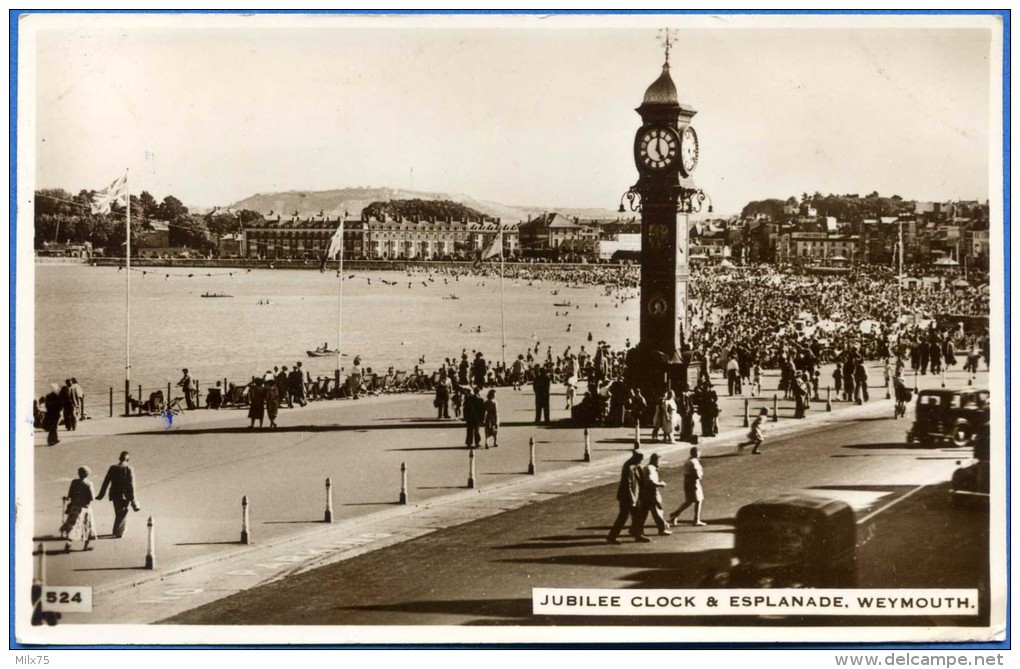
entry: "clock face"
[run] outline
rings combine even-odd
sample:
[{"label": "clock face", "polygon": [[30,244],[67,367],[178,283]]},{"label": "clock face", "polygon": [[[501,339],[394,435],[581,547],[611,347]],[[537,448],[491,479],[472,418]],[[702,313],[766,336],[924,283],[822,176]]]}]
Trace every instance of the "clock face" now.
[{"label": "clock face", "polygon": [[668,304],[665,298],[660,295],[656,295],[649,300],[648,309],[650,315],[657,317],[665,315],[668,309]]},{"label": "clock face", "polygon": [[668,128],[662,127],[652,127],[639,135],[636,150],[636,158],[638,162],[638,167],[654,170],[662,170],[675,163],[680,147],[680,142],[675,132]]},{"label": "clock face", "polygon": [[682,133],[680,145],[681,168],[685,176],[689,176],[697,166],[699,154],[699,148],[697,135],[692,126],[687,126]]}]

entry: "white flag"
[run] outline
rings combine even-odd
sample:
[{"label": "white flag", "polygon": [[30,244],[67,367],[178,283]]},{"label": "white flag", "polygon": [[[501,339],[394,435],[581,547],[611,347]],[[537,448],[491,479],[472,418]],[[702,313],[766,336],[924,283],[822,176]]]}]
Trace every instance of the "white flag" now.
[{"label": "white flag", "polygon": [[117,203],[126,207],[127,199],[127,175],[125,174],[114,181],[106,188],[95,193],[91,205],[91,210],[92,214],[109,214],[113,203]]},{"label": "white flag", "polygon": [[326,254],[326,259],[333,260],[342,252],[344,223],[343,219],[341,219],[340,224],[333,236],[331,238]]},{"label": "white flag", "polygon": [[479,260],[484,260],[498,255],[502,255],[502,232],[500,232],[485,250],[484,249]]}]

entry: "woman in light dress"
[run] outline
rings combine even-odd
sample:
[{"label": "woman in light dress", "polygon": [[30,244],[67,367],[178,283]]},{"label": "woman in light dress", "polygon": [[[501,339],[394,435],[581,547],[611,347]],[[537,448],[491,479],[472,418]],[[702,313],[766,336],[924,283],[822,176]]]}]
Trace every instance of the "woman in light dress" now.
[{"label": "woman in light dress", "polygon": [[668,390],[658,405],[653,423],[653,428],[652,437],[653,441],[657,440],[659,430],[662,430],[664,439],[670,443],[674,443],[674,433],[678,426],[678,409],[675,398],[675,394],[672,390]]},{"label": "woman in light dress", "polygon": [[61,537],[66,538],[65,552],[69,552],[73,541],[83,541],[83,551],[89,550],[89,543],[96,538],[91,507],[91,503],[95,498],[95,491],[92,483],[88,478],[90,471],[88,467],[83,466],[78,469],[78,479],[73,480],[69,487],[67,495],[64,499],[67,503],[64,522],[60,529]]}]

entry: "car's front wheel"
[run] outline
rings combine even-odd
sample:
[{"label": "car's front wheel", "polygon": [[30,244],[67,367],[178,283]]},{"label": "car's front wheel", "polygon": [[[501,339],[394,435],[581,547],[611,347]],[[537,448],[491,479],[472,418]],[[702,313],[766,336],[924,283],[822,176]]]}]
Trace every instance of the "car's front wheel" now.
[{"label": "car's front wheel", "polygon": [[970,424],[965,421],[959,421],[954,427],[952,435],[952,440],[955,446],[962,447],[969,445],[973,438],[973,430],[970,425]]}]

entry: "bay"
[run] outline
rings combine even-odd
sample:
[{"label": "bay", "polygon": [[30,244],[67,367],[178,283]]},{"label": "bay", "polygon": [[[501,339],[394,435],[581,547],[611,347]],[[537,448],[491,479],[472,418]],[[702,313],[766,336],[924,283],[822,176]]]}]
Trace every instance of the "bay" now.
[{"label": "bay", "polygon": [[[335,273],[300,270],[235,270],[232,277],[223,268],[149,268],[131,273],[131,394],[142,384],[144,394],[177,382],[184,367],[204,386],[223,378],[242,383],[272,367],[300,363],[314,376],[333,376],[337,358],[310,358],[305,352],[327,342],[333,349],[337,343],[338,278]],[[342,364],[348,368],[356,354],[374,371],[411,370],[424,355],[426,372],[438,368],[443,359],[478,350],[492,363],[500,359],[500,289],[498,276],[452,278],[442,273],[348,272],[344,282]],[[125,272],[116,268],[69,265],[35,265],[35,396],[74,375],[85,388],[89,407],[101,406],[111,386],[120,398],[124,382]],[[507,362],[539,343],[541,360],[551,345],[554,356],[605,340],[616,349],[639,339],[638,300],[608,297],[602,286],[569,287],[561,283],[505,280]],[[230,294],[231,298],[201,298],[205,292]],[[554,306],[565,301],[573,302],[570,308]]]}]

